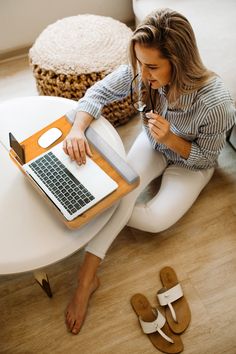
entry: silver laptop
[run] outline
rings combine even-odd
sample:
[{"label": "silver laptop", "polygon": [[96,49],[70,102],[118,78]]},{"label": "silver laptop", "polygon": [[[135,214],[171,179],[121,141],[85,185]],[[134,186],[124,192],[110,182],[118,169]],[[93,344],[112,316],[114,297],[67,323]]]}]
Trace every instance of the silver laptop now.
[{"label": "silver laptop", "polygon": [[70,221],[80,215],[107,196],[118,188],[118,184],[99,167],[93,160],[86,156],[86,164],[79,166],[75,161],[71,161],[68,155],[63,152],[62,142],[22,166],[25,171],[33,180],[38,186],[58,208],[68,221]]}]

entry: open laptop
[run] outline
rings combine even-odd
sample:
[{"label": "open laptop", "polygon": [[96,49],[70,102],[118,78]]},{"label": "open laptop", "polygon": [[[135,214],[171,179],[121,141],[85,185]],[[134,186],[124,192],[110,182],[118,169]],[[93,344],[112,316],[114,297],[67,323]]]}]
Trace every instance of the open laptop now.
[{"label": "open laptop", "polygon": [[9,133],[10,145],[16,153],[26,173],[54,204],[61,212],[68,221],[73,220],[114,191],[118,188],[118,184],[97,165],[92,159],[87,156],[85,165],[79,166],[75,161],[71,161],[68,155],[65,154],[62,147],[62,142],[53,147],[29,162],[25,164],[23,147],[20,145],[11,133]]}]

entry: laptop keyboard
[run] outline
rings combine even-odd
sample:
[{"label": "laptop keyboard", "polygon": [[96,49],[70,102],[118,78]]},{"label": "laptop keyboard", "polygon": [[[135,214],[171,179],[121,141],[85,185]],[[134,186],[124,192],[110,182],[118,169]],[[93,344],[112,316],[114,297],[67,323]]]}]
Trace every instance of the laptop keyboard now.
[{"label": "laptop keyboard", "polygon": [[47,187],[50,191],[60,202],[65,208],[68,212],[71,215],[92,201],[95,197],[81,184],[61,162],[51,151],[29,165],[34,172]]}]

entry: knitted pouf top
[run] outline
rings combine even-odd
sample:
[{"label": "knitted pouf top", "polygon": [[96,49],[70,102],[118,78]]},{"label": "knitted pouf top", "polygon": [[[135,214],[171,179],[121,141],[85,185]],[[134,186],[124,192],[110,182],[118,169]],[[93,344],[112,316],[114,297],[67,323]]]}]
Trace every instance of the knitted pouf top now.
[{"label": "knitted pouf top", "polygon": [[127,63],[128,59],[128,43],[132,33],[131,29],[122,23],[109,17],[108,17],[87,14],[69,17],[59,20],[46,28],[39,36],[30,50],[29,54],[32,65],[37,65],[44,69],[53,71],[58,74],[74,74],[79,75],[94,72],[102,72],[108,74],[121,64]]}]

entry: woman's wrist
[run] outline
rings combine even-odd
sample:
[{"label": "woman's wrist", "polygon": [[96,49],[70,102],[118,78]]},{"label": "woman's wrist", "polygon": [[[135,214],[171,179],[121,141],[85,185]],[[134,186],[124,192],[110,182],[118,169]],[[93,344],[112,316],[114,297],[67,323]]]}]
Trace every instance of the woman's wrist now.
[{"label": "woman's wrist", "polygon": [[186,159],[188,158],[191,151],[191,142],[186,140],[181,137],[178,136],[171,132],[170,133],[167,140],[166,139],[165,145],[173,151],[177,153],[182,157]]},{"label": "woman's wrist", "polygon": [[84,132],[94,119],[91,115],[86,112],[77,112],[76,115],[74,123],[72,129],[80,130],[80,131]]}]

